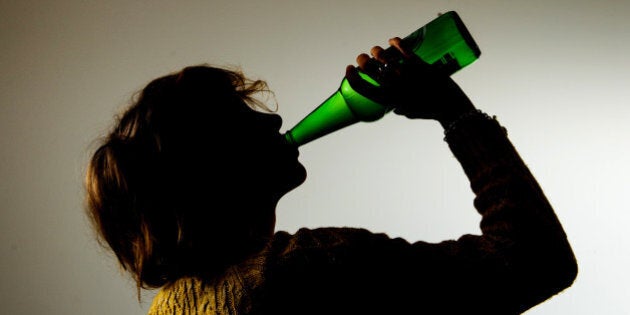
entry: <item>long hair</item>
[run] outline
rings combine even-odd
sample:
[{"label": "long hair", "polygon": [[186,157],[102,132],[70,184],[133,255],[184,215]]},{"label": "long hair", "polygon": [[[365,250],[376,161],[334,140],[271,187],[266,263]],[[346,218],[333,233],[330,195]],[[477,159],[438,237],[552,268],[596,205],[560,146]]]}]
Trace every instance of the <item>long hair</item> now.
[{"label": "long hair", "polygon": [[85,182],[86,194],[86,211],[103,246],[112,250],[123,269],[129,272],[136,282],[139,293],[141,288],[157,288],[182,276],[217,274],[261,245],[261,241],[248,239],[246,228],[238,214],[230,209],[227,201],[209,200],[234,188],[214,191],[210,182],[216,179],[228,186],[230,174],[208,166],[211,154],[213,145],[220,148],[221,139],[208,139],[209,127],[219,133],[226,128],[233,110],[244,102],[252,107],[268,108],[254,96],[258,92],[270,92],[264,81],[247,79],[238,71],[200,65],[185,68],[178,72],[155,79],[144,88],[134,102],[117,118],[114,128],[104,138],[93,154],[87,169]]}]

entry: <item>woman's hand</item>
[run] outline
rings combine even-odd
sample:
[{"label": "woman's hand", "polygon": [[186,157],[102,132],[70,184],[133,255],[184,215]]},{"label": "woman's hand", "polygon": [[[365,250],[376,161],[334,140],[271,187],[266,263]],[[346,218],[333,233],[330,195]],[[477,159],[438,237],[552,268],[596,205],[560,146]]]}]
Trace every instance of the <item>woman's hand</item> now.
[{"label": "woman's hand", "polygon": [[476,108],[456,83],[447,75],[439,73],[413,53],[404,48],[400,38],[393,38],[389,40],[390,48],[386,50],[378,46],[373,47],[370,51],[371,57],[366,54],[359,54],[356,60],[358,67],[348,66],[346,70],[346,76],[350,82],[361,80],[358,76],[358,71],[364,72],[379,82],[381,87],[375,88],[369,88],[368,94],[372,94],[386,105],[394,107],[394,113],[413,119],[419,118],[437,120],[445,127],[458,117]]}]

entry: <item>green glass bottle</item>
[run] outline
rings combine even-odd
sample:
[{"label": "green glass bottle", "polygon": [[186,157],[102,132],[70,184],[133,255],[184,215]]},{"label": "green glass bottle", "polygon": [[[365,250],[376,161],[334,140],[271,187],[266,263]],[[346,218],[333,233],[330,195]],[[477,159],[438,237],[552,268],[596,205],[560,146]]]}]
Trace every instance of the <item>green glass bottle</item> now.
[{"label": "green glass bottle", "polygon": [[[402,39],[403,45],[412,51],[425,62],[445,73],[451,75],[475,61],[480,55],[480,50],[459,16],[455,11],[450,11],[441,15],[406,37]],[[286,140],[293,145],[300,146],[345,127],[360,121],[367,122],[378,120],[393,109],[374,101],[353,89],[348,80],[344,77],[338,90],[292,128],[285,133]],[[367,75],[359,72],[360,76],[365,80],[375,86],[380,86],[377,82]]]}]

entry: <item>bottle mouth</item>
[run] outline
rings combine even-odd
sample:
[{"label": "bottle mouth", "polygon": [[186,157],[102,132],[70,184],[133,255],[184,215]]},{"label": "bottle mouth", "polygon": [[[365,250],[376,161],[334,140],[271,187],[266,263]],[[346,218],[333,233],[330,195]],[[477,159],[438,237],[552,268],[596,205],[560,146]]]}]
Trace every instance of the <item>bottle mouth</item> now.
[{"label": "bottle mouth", "polygon": [[298,144],[292,135],[291,132],[286,132],[283,136],[286,143],[293,146],[297,147],[299,146]]}]

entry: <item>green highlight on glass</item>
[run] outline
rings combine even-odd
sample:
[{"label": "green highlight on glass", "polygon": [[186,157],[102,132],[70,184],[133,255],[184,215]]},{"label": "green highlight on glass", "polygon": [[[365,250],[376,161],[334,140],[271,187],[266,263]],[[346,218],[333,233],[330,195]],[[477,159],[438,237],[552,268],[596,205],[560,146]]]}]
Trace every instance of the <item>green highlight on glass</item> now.
[{"label": "green highlight on glass", "polygon": [[[408,48],[424,61],[447,75],[451,75],[477,60],[480,55],[480,50],[459,16],[455,11],[450,11],[439,16],[403,39],[403,46]],[[360,121],[369,122],[377,120],[393,109],[388,106],[374,101],[354,90],[346,78],[344,78],[337,91],[317,107],[292,128],[284,134],[287,141],[296,146],[301,146],[314,140]],[[378,82],[367,75],[359,72],[362,78],[375,86],[379,86]]]}]

